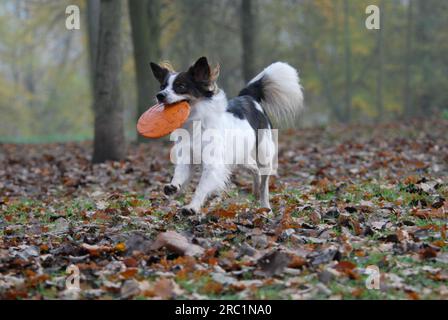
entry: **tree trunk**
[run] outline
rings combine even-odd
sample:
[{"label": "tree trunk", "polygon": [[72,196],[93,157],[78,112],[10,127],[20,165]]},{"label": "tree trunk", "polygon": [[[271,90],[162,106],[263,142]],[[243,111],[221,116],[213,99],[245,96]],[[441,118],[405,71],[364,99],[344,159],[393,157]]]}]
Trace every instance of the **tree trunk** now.
[{"label": "tree trunk", "polygon": [[88,35],[89,51],[89,55],[90,75],[91,79],[92,95],[94,90],[94,80],[96,67],[96,63],[98,47],[99,26],[100,12],[100,0],[88,0],[87,3],[87,15]]},{"label": "tree trunk", "polygon": [[[158,82],[154,79],[149,66],[150,61],[159,61],[161,57],[160,41],[161,35],[160,18],[161,8],[161,4],[160,0],[128,0],[129,10],[132,33],[132,38],[134,49],[134,56],[136,75],[138,100],[137,119],[151,106],[159,87]],[[138,135],[138,142],[146,142],[148,140]]]},{"label": "tree trunk", "polygon": [[[137,119],[151,106],[151,102],[154,95],[154,88],[151,88],[151,81],[152,77],[149,64],[151,60],[150,48],[152,44],[150,41],[150,34],[147,11],[148,5],[148,0],[130,0],[128,1],[132,35],[132,39],[134,50],[134,56],[137,90]],[[138,136],[138,141],[144,142],[143,137]]]},{"label": "tree trunk", "polygon": [[[149,54],[148,58],[146,62],[146,71],[148,72],[149,80],[149,85],[150,101],[155,101],[154,97],[160,89],[160,85],[158,81],[153,76],[148,65],[148,60],[157,62],[161,60],[162,56],[161,47],[161,20],[160,18],[161,14],[162,4],[161,0],[148,0],[148,4],[146,9],[148,26],[149,32],[149,37],[147,40],[149,43]],[[147,142],[148,140],[140,136],[139,137],[139,141],[143,141]]]},{"label": "tree trunk", "polygon": [[255,37],[256,33],[255,28],[255,17],[253,5],[255,3],[251,0],[241,0],[241,30],[242,52],[242,60],[243,76],[245,81],[248,82],[256,75],[255,64]]},{"label": "tree trunk", "polygon": [[[432,31],[434,33],[433,24],[436,17],[437,7],[435,7],[433,3],[426,0],[418,0],[416,3],[418,12],[416,22],[415,34],[416,38],[416,43],[418,43],[417,55],[416,59],[419,65],[419,71],[422,77],[420,85],[419,84],[420,89],[416,99],[416,106],[415,111],[417,115],[423,115],[428,114],[433,103],[434,97],[432,90],[433,82],[433,70],[434,62],[431,50],[431,45]],[[433,16],[432,20],[427,18]]]},{"label": "tree trunk", "polygon": [[411,66],[413,58],[412,49],[412,43],[413,25],[412,21],[413,17],[413,1],[409,1],[407,11],[407,18],[406,41],[406,51],[405,55],[406,57],[405,64],[406,62],[405,69],[405,86],[403,96],[404,94],[404,108],[405,116],[408,117],[413,114],[412,100],[411,79]]},{"label": "tree trunk", "polygon": [[378,64],[377,87],[377,120],[382,121],[384,114],[383,95],[383,89],[384,67],[384,40],[383,38],[385,33],[383,29],[385,24],[384,17],[385,5],[384,1],[380,1],[380,29],[377,31],[378,35]]},{"label": "tree trunk", "polygon": [[[345,117],[344,113],[345,109],[341,103],[341,99],[337,98],[337,94],[333,94],[334,80],[340,72],[340,55],[338,49],[340,43],[341,37],[340,39],[341,29],[339,23],[340,8],[338,4],[339,3],[335,3],[332,12],[332,35],[331,33],[333,52],[331,58],[331,65],[329,68],[330,76],[328,77],[323,70],[320,73],[321,82],[323,83],[324,92],[327,97],[328,103],[331,109],[331,112],[334,116],[339,122],[343,122]],[[313,59],[316,65],[319,65],[319,57],[317,53],[312,54]],[[318,72],[322,68],[317,68]]]},{"label": "tree trunk", "polygon": [[119,0],[101,0],[99,26],[98,49],[97,54],[94,83],[94,105],[95,103],[94,144],[93,163],[100,163],[109,160],[122,160],[126,154],[125,145],[123,112],[123,105],[120,87],[120,76],[122,63],[121,50],[120,46],[121,42],[121,24],[122,2]]},{"label": "tree trunk", "polygon": [[352,103],[352,82],[351,59],[351,41],[349,19],[350,15],[349,0],[344,0],[344,26],[345,48],[345,91],[346,89],[345,96],[345,118],[348,123],[351,119]]},{"label": "tree trunk", "polygon": [[[162,28],[161,30],[161,22],[160,18],[161,14],[162,4],[161,0],[149,0],[147,7],[147,13],[149,33],[150,51],[150,60],[155,61],[160,60],[161,56],[161,44],[160,46]],[[157,90],[158,86],[158,82],[154,78],[154,81],[151,81],[152,88]]]}]

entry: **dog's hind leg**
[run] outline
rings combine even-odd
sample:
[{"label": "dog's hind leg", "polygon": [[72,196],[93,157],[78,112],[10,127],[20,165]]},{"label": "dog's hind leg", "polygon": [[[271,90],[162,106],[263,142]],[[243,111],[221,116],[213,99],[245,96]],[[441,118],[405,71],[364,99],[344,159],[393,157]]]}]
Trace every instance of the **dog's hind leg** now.
[{"label": "dog's hind leg", "polygon": [[260,198],[260,190],[261,178],[260,171],[258,167],[258,165],[246,165],[245,167],[248,171],[253,177],[253,189],[252,187],[253,194],[256,200],[259,200]]},{"label": "dog's hind leg", "polygon": [[257,158],[259,173],[261,175],[260,192],[260,203],[261,207],[271,209],[269,198],[269,177],[274,173],[273,169],[275,162],[276,149],[276,144],[273,138],[273,134],[272,130],[262,130],[258,132],[259,136],[259,141],[257,153]]},{"label": "dog's hind leg", "polygon": [[255,199],[259,200],[260,198],[260,193],[261,177],[259,173],[254,173],[253,176],[253,192]]},{"label": "dog's hind leg", "polygon": [[267,208],[271,209],[269,198],[269,175],[262,175],[261,177],[260,196],[260,203],[263,208]]}]

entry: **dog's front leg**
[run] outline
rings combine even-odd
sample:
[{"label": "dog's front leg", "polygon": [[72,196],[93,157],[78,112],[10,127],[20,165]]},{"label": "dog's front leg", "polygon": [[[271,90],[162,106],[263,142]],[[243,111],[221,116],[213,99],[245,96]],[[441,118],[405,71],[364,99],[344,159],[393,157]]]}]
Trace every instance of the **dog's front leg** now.
[{"label": "dog's front leg", "polygon": [[202,206],[207,199],[210,195],[216,192],[224,189],[227,183],[230,173],[228,169],[225,165],[204,165],[201,177],[192,200],[190,204],[181,209],[184,215],[193,215],[199,213]]},{"label": "dog's front leg", "polygon": [[169,196],[177,193],[183,187],[187,184],[190,179],[191,175],[192,168],[191,165],[187,164],[178,164],[175,168],[175,170],[171,183],[167,185],[165,185],[164,189],[164,193]]}]

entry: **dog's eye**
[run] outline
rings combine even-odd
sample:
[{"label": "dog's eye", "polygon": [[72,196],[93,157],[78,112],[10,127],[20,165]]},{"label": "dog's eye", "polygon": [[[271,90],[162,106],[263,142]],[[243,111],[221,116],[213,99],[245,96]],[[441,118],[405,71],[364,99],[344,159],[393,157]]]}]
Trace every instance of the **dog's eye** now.
[{"label": "dog's eye", "polygon": [[177,89],[182,91],[186,89],[186,86],[182,84],[178,84],[177,88],[179,88]]},{"label": "dog's eye", "polygon": [[162,86],[161,84],[160,89],[163,90],[168,86],[165,84],[163,85]]}]

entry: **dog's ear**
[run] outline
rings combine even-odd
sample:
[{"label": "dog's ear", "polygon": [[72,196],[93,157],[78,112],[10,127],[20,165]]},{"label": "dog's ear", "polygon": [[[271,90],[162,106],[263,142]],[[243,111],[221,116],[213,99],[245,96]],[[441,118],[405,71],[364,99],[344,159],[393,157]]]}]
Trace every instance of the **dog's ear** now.
[{"label": "dog's ear", "polygon": [[216,82],[218,80],[220,73],[220,64],[217,64],[213,70],[212,69],[211,75],[211,79],[209,79],[213,82]]},{"label": "dog's ear", "polygon": [[189,70],[189,72],[195,82],[203,83],[207,83],[210,81],[211,77],[211,72],[210,67],[208,61],[206,57],[201,57]]},{"label": "dog's ear", "polygon": [[162,84],[164,83],[169,73],[169,70],[158,65],[158,64],[152,62],[150,63],[152,71],[156,79]]}]

